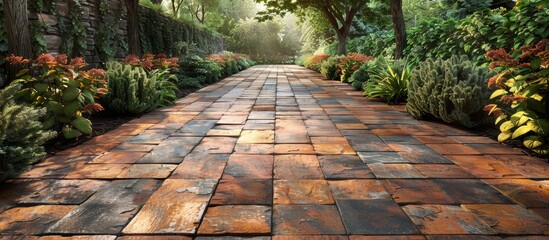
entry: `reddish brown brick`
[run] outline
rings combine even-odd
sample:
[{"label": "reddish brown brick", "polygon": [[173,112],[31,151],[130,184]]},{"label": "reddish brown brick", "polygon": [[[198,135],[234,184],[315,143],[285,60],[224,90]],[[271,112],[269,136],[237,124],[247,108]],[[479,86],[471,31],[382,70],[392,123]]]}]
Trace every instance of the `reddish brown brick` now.
[{"label": "reddish brown brick", "polygon": [[146,154],[148,152],[106,152],[106,153],[94,159],[91,163],[101,163],[122,164],[131,164],[136,162]]},{"label": "reddish brown brick", "polygon": [[198,219],[203,216],[207,203],[203,202],[194,202],[174,203],[167,202],[163,203],[146,204],[125,228],[124,227],[123,233],[128,234],[144,234],[159,233],[163,234],[167,233],[194,234],[199,224]]},{"label": "reddish brown brick", "polygon": [[236,144],[235,149],[234,148],[235,153],[244,154],[266,154],[266,155],[275,153],[274,152],[274,144]]},{"label": "reddish brown brick", "polygon": [[270,130],[243,130],[240,137],[237,143],[242,144],[263,144],[274,143],[274,131]]},{"label": "reddish brown brick", "polygon": [[445,155],[449,155],[451,154],[456,155],[469,155],[480,154],[479,152],[473,149],[469,148],[462,144],[427,144],[427,146],[439,153]]},{"label": "reddish brown brick", "polygon": [[24,207],[17,207],[5,211],[0,214],[0,231],[4,235],[11,234],[15,234],[19,235],[23,234],[27,235],[34,234],[41,234],[49,227],[68,213],[75,208],[75,206],[69,205],[36,205],[38,206]]},{"label": "reddish brown brick", "polygon": [[419,171],[420,173],[428,178],[446,178],[450,179],[461,178],[476,178],[476,177],[467,172],[459,166],[451,164],[414,164],[415,169]]},{"label": "reddish brown brick", "polygon": [[191,152],[177,168],[173,172],[170,178],[183,179],[217,179],[221,178],[222,173],[229,158],[229,154],[209,154],[201,152]]},{"label": "reddish brown brick", "polygon": [[271,207],[263,206],[245,205],[232,205],[228,206],[218,206],[209,208],[200,227],[198,232],[199,234],[218,235],[224,235],[231,234],[235,235],[244,234],[269,234],[271,231]]},{"label": "reddish brown brick", "polygon": [[467,204],[463,206],[481,219],[499,234],[519,235],[520,234],[525,235],[530,234],[534,235],[541,234],[548,234],[549,228],[549,221],[548,221],[518,205],[494,204]]},{"label": "reddish brown brick", "polygon": [[473,214],[458,206],[440,205],[408,205],[403,207],[404,210],[422,233],[425,234],[470,234],[491,235],[496,233],[479,218]]},{"label": "reddish brown brick", "polygon": [[68,174],[65,178],[74,179],[82,178],[99,179],[111,179],[115,178],[125,170],[133,165],[130,164],[86,164],[80,168]]},{"label": "reddish brown brick", "polygon": [[277,204],[333,204],[334,202],[330,190],[326,181],[324,180],[275,180],[274,185],[274,203]]},{"label": "reddish brown brick", "polygon": [[359,157],[351,155],[326,155],[321,157],[320,155],[319,160],[326,179],[355,179],[374,178],[374,176],[365,163],[361,161]]},{"label": "reddish brown brick", "polygon": [[374,199],[390,199],[390,196],[383,186],[380,181],[376,180],[341,180],[337,181],[328,181],[334,199],[355,199],[359,200]]},{"label": "reddish brown brick", "polygon": [[303,235],[324,234],[328,234],[332,235],[337,234],[347,234],[343,225],[337,209],[335,205],[274,205],[273,222],[273,235]]},{"label": "reddish brown brick", "polygon": [[277,155],[274,159],[274,179],[322,179],[323,177],[317,157],[314,155]]},{"label": "reddish brown brick", "polygon": [[431,181],[427,180],[411,180],[395,179],[393,180],[387,180],[383,181],[383,184],[392,197],[397,203],[402,204],[453,204],[454,202],[438,185]]},{"label": "reddish brown brick", "polygon": [[162,164],[133,164],[128,168],[124,169],[116,178],[153,178],[160,179],[167,178],[171,173],[178,165]]},{"label": "reddish brown brick", "polygon": [[195,147],[194,151],[199,152],[206,152],[212,154],[232,153],[237,140],[237,138],[225,137],[204,137],[198,146]]},{"label": "reddish brown brick", "polygon": [[514,171],[503,164],[491,158],[484,156],[469,156],[453,155],[448,157],[458,165],[462,168],[479,178],[525,178],[522,175]]},{"label": "reddish brown brick", "polygon": [[245,204],[268,205],[272,204],[273,196],[273,185],[272,180],[254,179],[245,179],[243,180],[236,179],[232,180],[221,180],[218,185],[214,194],[210,202],[211,205],[240,205]]},{"label": "reddish brown brick", "polygon": [[502,163],[513,170],[528,178],[536,178],[545,179],[549,174],[549,166],[547,163],[540,159],[523,155],[491,155],[489,156]]},{"label": "reddish brown brick", "polygon": [[377,178],[425,178],[413,165],[407,164],[389,164],[376,163],[372,164],[368,164],[368,166]]},{"label": "reddish brown brick", "polygon": [[317,154],[314,150],[313,145],[309,144],[278,144],[274,145],[274,153],[277,154]]},{"label": "reddish brown brick", "polygon": [[504,194],[520,204],[528,208],[537,207],[549,207],[549,184],[545,184],[531,180],[525,179],[490,179],[485,181],[494,187]]},{"label": "reddish brown brick", "polygon": [[492,144],[480,143],[476,143],[474,144],[465,144],[466,146],[479,152],[483,154],[490,154],[501,155],[512,154],[510,155],[517,154],[522,154],[519,150],[511,148],[505,145],[496,143]]},{"label": "reddish brown brick", "polygon": [[[52,180],[41,189],[36,191],[31,195],[20,198],[19,203],[32,204],[61,204],[65,205],[72,204],[80,204],[86,200],[99,189],[107,183],[106,181],[86,180]],[[24,191],[24,189],[19,189],[19,191]],[[24,195],[19,192],[18,195]],[[31,186],[31,183],[27,184]]]},{"label": "reddish brown brick", "polygon": [[274,157],[269,155],[252,155],[232,154],[229,159],[222,178],[227,179],[272,179],[273,175],[273,167]]},{"label": "reddish brown brick", "polygon": [[315,150],[317,154],[355,154],[355,152],[344,137],[311,137],[312,142]]}]

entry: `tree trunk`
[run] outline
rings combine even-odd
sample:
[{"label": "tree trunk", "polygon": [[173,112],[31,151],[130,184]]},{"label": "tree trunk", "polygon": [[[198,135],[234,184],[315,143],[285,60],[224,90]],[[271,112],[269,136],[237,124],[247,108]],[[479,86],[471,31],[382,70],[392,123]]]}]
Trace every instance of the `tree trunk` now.
[{"label": "tree trunk", "polygon": [[348,32],[345,33],[339,34],[339,32],[337,36],[338,38],[338,55],[345,55],[347,52],[346,45],[346,41],[348,36]]},{"label": "tree trunk", "polygon": [[130,54],[141,55],[142,50],[141,49],[140,37],[139,14],[139,0],[124,0],[127,10],[127,23],[128,45],[128,49]]},{"label": "tree trunk", "polygon": [[[31,41],[27,11],[27,0],[4,0],[3,4],[7,30],[8,50],[9,53],[29,59],[32,58],[32,52]],[[7,67],[8,73],[8,77],[6,84],[15,79],[15,75],[26,66],[18,65],[8,65]]]},{"label": "tree trunk", "polygon": [[390,0],[390,5],[392,18],[395,37],[395,42],[396,46],[395,53],[395,59],[399,59],[403,58],[403,52],[406,47],[407,42],[406,41],[406,31],[402,8],[402,0]]}]

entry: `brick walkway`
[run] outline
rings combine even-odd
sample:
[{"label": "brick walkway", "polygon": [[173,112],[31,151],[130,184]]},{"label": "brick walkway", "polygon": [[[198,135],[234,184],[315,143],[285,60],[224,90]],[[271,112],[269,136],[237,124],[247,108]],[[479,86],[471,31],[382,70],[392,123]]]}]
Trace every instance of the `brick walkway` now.
[{"label": "brick walkway", "polygon": [[176,105],[144,116],[75,148],[67,150],[36,165],[33,169],[2,185],[0,192],[0,233],[10,239],[15,235],[37,235],[44,239],[62,235],[84,235],[83,240],[98,234],[97,239],[144,239],[144,235],[164,235],[166,239],[217,239],[211,235],[254,236],[259,239],[314,239],[309,235],[328,235],[317,239],[360,239],[375,235],[400,235],[402,239],[422,239],[437,236],[454,238],[458,235],[474,235],[471,239],[497,238],[512,235],[549,235],[549,165],[491,140],[441,124],[416,121],[404,113],[402,106],[393,107],[377,102],[368,102],[349,86],[335,81],[323,81],[319,74],[296,66],[256,66],[180,100]]}]

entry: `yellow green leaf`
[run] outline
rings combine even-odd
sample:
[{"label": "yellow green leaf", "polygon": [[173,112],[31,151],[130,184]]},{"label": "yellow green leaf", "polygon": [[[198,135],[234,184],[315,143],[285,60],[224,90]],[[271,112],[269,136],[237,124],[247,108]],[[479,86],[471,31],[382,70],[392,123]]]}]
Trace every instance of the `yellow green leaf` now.
[{"label": "yellow green leaf", "polygon": [[519,137],[531,131],[531,129],[530,127],[526,125],[527,126],[522,126],[518,128],[514,131],[512,135],[512,139],[518,138]]}]

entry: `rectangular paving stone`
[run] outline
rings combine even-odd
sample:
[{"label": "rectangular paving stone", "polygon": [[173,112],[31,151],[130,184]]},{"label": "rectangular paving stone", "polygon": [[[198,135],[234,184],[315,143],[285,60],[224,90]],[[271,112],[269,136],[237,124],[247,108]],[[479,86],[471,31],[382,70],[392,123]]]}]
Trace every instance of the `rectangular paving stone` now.
[{"label": "rectangular paving stone", "polygon": [[275,135],[274,131],[270,130],[243,130],[240,137],[237,142],[237,143],[242,144],[265,144],[274,143],[274,135]]},{"label": "rectangular paving stone", "polygon": [[[415,226],[397,204],[392,200],[336,200],[337,206],[339,210],[348,234],[356,235],[357,234],[382,234],[414,234],[419,233]],[[374,221],[371,219],[377,219]]]},{"label": "rectangular paving stone", "polygon": [[323,180],[274,180],[274,204],[316,204],[314,205],[323,204],[332,204],[334,203],[327,181]]},{"label": "rectangular paving stone", "polygon": [[504,194],[525,207],[529,208],[538,207],[542,208],[545,207],[549,207],[549,184],[543,184],[543,183],[527,179],[488,179],[490,180],[485,180],[486,182],[497,189]]},{"label": "rectangular paving stone", "polygon": [[310,143],[310,140],[306,130],[304,122],[301,120],[285,120],[277,119],[276,122],[275,139],[275,143]]},{"label": "rectangular paving stone", "polygon": [[220,179],[223,173],[225,167],[230,155],[228,154],[209,154],[201,152],[191,152],[183,161],[173,172],[170,178],[181,179]]},{"label": "rectangular paving stone", "polygon": [[19,175],[18,178],[62,178],[69,173],[81,168],[87,163],[92,160],[96,156],[54,156],[43,161],[33,166],[30,170]]},{"label": "rectangular paving stone", "polygon": [[215,120],[191,120],[178,130],[176,134],[179,136],[193,136],[202,137],[206,135],[215,125],[217,121]]},{"label": "rectangular paving stone", "polygon": [[136,162],[146,154],[148,152],[106,152],[106,153],[93,159],[90,163],[102,163],[123,164],[131,164]]},{"label": "rectangular paving stone", "polygon": [[404,210],[423,234],[469,234],[494,235],[495,233],[492,229],[479,218],[470,212],[458,206],[442,205],[408,205],[403,207]]},{"label": "rectangular paving stone", "polygon": [[274,157],[271,155],[252,155],[234,154],[231,155],[225,168],[223,177],[221,178],[228,179],[272,179],[273,175],[273,169]]},{"label": "rectangular paving stone", "polygon": [[336,200],[341,199],[354,199],[358,200],[375,199],[389,199],[391,198],[389,194],[382,185],[380,181],[376,180],[338,180],[336,181],[328,181],[329,185],[332,195]]},{"label": "rectangular paving stone", "polygon": [[251,120],[260,119],[275,119],[275,112],[273,111],[252,111],[248,117],[248,119],[253,119]]},{"label": "rectangular paving stone", "polygon": [[317,157],[314,155],[277,155],[274,159],[274,179],[322,179],[323,175]]},{"label": "rectangular paving stone", "polygon": [[491,144],[481,143],[476,143],[472,144],[466,144],[464,145],[479,152],[482,154],[486,154],[505,155],[512,155],[521,154],[521,153],[518,149],[514,149],[505,145],[498,143]]},{"label": "rectangular paving stone", "polygon": [[317,154],[314,150],[313,145],[309,144],[275,144],[274,147],[274,153],[277,154]]},{"label": "rectangular paving stone", "polygon": [[361,161],[359,157],[351,155],[325,155],[323,156],[319,156],[319,159],[322,170],[326,179],[356,179],[371,178],[375,178],[374,176],[365,163]]},{"label": "rectangular paving stone", "polygon": [[414,138],[415,138],[421,142],[426,144],[431,143],[441,144],[446,143],[452,144],[459,143],[456,139],[455,141],[455,136],[450,137],[444,136],[414,136]]},{"label": "rectangular paving stone", "polygon": [[112,149],[117,146],[117,143],[109,143],[111,144],[107,144],[79,145],[56,153],[56,155],[70,155],[89,156],[96,156],[104,153]]},{"label": "rectangular paving stone", "polygon": [[299,240],[305,238],[312,240],[346,240],[350,239],[346,236],[338,235],[293,235],[295,236],[289,235],[276,235],[272,237],[272,240]]},{"label": "rectangular paving stone", "polygon": [[[75,240],[113,240],[117,239],[117,235],[77,235],[69,236],[55,235],[52,235],[48,236],[43,236],[39,238],[37,236],[36,239],[45,240],[58,240],[62,239]],[[23,238],[26,239],[34,239],[32,238]],[[0,239],[2,239],[1,236]]]},{"label": "rectangular paving stone", "polygon": [[180,163],[186,155],[192,151],[192,149],[203,139],[200,137],[170,137],[162,142],[157,146],[149,153],[139,160],[137,163]]},{"label": "rectangular paving stone", "polygon": [[438,185],[433,182],[429,180],[414,180],[392,179],[383,181],[383,185],[391,195],[391,196],[397,203],[402,204],[454,204],[454,202]]},{"label": "rectangular paving stone", "polygon": [[[386,236],[380,235],[375,236],[369,235],[352,235],[348,237],[351,240],[423,240],[427,239],[423,236],[419,235],[390,235]],[[454,236],[456,235],[452,235],[450,236]]]},{"label": "rectangular paving stone", "polygon": [[273,235],[302,235],[325,234],[333,235],[342,234],[346,234],[346,232],[337,209],[335,205],[274,205],[273,209]]},{"label": "rectangular paving stone", "polygon": [[190,236],[183,236],[163,235],[129,235],[127,236],[122,236],[117,238],[117,240],[191,240],[194,238]]},{"label": "rectangular paving stone", "polygon": [[355,154],[354,148],[352,148],[344,137],[310,137],[314,148],[317,154],[331,154],[335,155],[340,154]]},{"label": "rectangular paving stone", "polygon": [[229,137],[204,137],[201,142],[196,146],[195,151],[200,152],[206,152],[212,154],[232,153],[237,140],[237,138]]},{"label": "rectangular paving stone", "polygon": [[197,202],[175,203],[165,202],[167,203],[160,203],[146,204],[132,220],[123,230],[124,234],[177,234],[194,234],[200,223],[200,219],[204,214],[207,204],[204,202]]},{"label": "rectangular paving stone", "polygon": [[18,203],[31,204],[52,204],[75,205],[80,204],[86,200],[99,189],[107,183],[106,181],[86,180],[50,180],[44,188],[20,199]]},{"label": "rectangular paving stone", "polygon": [[367,164],[376,163],[408,163],[408,161],[401,157],[398,153],[394,152],[357,152],[358,156],[362,159],[363,162]]},{"label": "rectangular paving stone", "polygon": [[470,156],[454,155],[450,155],[446,157],[448,157],[455,163],[465,170],[479,178],[525,178],[524,176],[501,163],[489,157],[483,156]]},{"label": "rectangular paving stone", "polygon": [[419,163],[430,164],[434,163],[439,164],[448,164],[453,162],[439,154],[424,145],[404,144],[388,144],[392,149],[400,154],[403,158],[407,160],[411,163]]},{"label": "rectangular paving stone", "polygon": [[124,226],[137,212],[147,199],[159,186],[161,182],[154,180],[118,180],[106,185],[85,202],[69,213],[44,232],[54,234],[119,234]]},{"label": "rectangular paving stone", "polygon": [[408,164],[390,164],[374,163],[367,165],[376,177],[377,178],[426,178],[416,169],[415,169],[414,165]]},{"label": "rectangular paving stone", "polygon": [[235,146],[234,152],[236,153],[243,154],[264,154],[268,155],[270,154],[274,154],[274,144],[238,144],[238,142]]},{"label": "rectangular paving stone", "polygon": [[514,235],[535,235],[542,234],[547,235],[549,230],[549,221],[537,215],[518,205],[498,204],[467,204],[462,206],[477,216],[499,234]]},{"label": "rectangular paving stone", "polygon": [[147,130],[129,140],[127,143],[146,144],[158,144],[171,135],[167,132],[155,130]]},{"label": "rectangular paving stone", "polygon": [[379,137],[386,143],[409,144],[414,144],[418,145],[419,144],[424,144],[412,136],[408,135],[383,135]]},{"label": "rectangular paving stone", "polygon": [[358,135],[346,136],[346,137],[351,145],[356,151],[363,152],[371,152],[369,151],[378,152],[391,152],[394,150],[388,145],[380,138],[377,135],[373,134],[369,134],[367,135]]},{"label": "rectangular paving stone", "polygon": [[248,116],[246,115],[223,115],[217,122],[217,124],[226,124],[241,125],[245,123]]},{"label": "rectangular paving stone", "polygon": [[466,146],[462,144],[440,144],[436,143],[438,144],[426,144],[428,147],[443,155],[476,155],[480,154],[479,152]]},{"label": "rectangular paving stone", "polygon": [[116,147],[110,150],[110,152],[148,152],[152,151],[153,148],[157,146],[158,145],[150,144],[137,144],[123,143],[116,146]]},{"label": "rectangular paving stone", "polygon": [[453,199],[458,203],[511,203],[510,199],[507,198],[500,193],[494,188],[483,182],[479,180],[467,179],[435,179],[434,182],[438,185]]},{"label": "rectangular paving stone", "polygon": [[133,165],[129,164],[86,164],[72,172],[68,173],[65,178],[70,179],[111,179],[115,178],[126,169]]},{"label": "rectangular paving stone", "polygon": [[129,179],[133,178],[137,179],[141,178],[145,179],[146,178],[163,179],[168,177],[171,173],[178,165],[162,164],[134,164],[122,171],[116,178],[125,178]]},{"label": "rectangular paving stone", "polygon": [[148,199],[147,204],[179,203],[186,203],[193,202],[206,203],[210,200],[218,180],[211,179],[201,180],[175,179],[168,179],[163,182],[161,187]]},{"label": "rectangular paving stone", "polygon": [[210,205],[271,205],[273,198],[273,184],[272,180],[260,179],[245,179],[243,180],[237,179],[231,180],[221,180],[218,185],[214,194],[210,202]]},{"label": "rectangular paving stone", "polygon": [[489,155],[491,157],[507,166],[513,170],[528,178],[539,179],[545,179],[549,174],[549,166],[547,163],[540,159],[523,155]]},{"label": "rectangular paving stone", "polygon": [[224,235],[231,234],[236,235],[257,234],[269,234],[271,231],[271,221],[272,209],[268,206],[244,205],[231,205],[227,206],[221,206],[209,207],[207,212],[201,225],[198,232],[199,234],[218,235]]},{"label": "rectangular paving stone", "polygon": [[20,207],[16,207],[5,211],[0,214],[0,232],[4,235],[12,234],[15,235],[23,235],[40,234],[76,207],[73,205],[36,205],[38,206]]},{"label": "rectangular paving stone", "polygon": [[206,136],[213,136],[220,137],[218,136],[225,137],[239,137],[242,130],[240,129],[212,129],[207,132]]},{"label": "rectangular paving stone", "polygon": [[414,164],[415,169],[419,171],[420,173],[428,178],[446,178],[450,179],[463,178],[477,178],[460,167],[456,165],[452,164]]},{"label": "rectangular paving stone", "polygon": [[307,134],[311,137],[338,137],[342,136],[341,132],[333,124],[321,126],[317,125],[306,126]]}]

